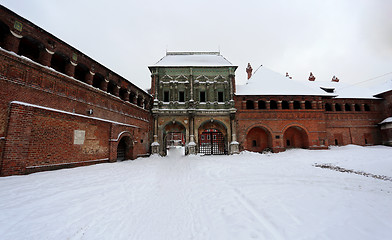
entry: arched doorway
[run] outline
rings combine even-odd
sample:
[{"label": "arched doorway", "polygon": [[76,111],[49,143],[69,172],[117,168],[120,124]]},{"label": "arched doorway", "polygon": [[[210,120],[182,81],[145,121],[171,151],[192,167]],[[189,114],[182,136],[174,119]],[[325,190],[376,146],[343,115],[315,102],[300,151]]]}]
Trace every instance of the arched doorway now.
[{"label": "arched doorway", "polygon": [[256,152],[261,152],[269,150],[273,149],[272,148],[272,143],[271,136],[268,131],[261,127],[254,127],[247,133],[246,138],[245,150]]},{"label": "arched doorway", "polygon": [[132,145],[132,141],[130,137],[129,136],[125,136],[123,137],[122,137],[117,146],[117,161],[122,161],[132,159],[133,151]]},{"label": "arched doorway", "polygon": [[224,125],[216,121],[210,121],[201,125],[198,132],[199,140],[199,148],[198,150],[200,154],[213,155],[223,155],[228,154],[227,147],[227,131]]},{"label": "arched doorway", "polygon": [[186,130],[186,129],[183,124],[175,121],[169,123],[164,127],[163,132],[163,141],[165,149],[164,150],[165,152],[171,148],[177,147],[181,147],[185,146]]},{"label": "arched doorway", "polygon": [[285,148],[308,148],[309,144],[308,142],[308,138],[307,134],[305,130],[301,128],[296,126],[292,126],[287,129],[286,130],[284,133],[284,144]]}]

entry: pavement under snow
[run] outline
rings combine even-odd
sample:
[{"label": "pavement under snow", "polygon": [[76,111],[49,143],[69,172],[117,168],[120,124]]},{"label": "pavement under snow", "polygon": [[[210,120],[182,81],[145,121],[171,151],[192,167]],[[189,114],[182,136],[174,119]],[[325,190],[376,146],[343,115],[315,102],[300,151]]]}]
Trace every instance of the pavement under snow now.
[{"label": "pavement under snow", "polygon": [[246,152],[232,156],[182,156],[180,150],[175,149],[166,157],[156,156],[129,161],[39,173],[23,176],[0,177],[0,239],[148,239],[202,239],[234,239],[391,239],[392,219],[392,181],[316,167],[315,164],[325,164],[367,173],[392,177],[392,148],[380,146],[362,147],[352,145],[323,151],[296,149],[277,154],[259,154]]}]

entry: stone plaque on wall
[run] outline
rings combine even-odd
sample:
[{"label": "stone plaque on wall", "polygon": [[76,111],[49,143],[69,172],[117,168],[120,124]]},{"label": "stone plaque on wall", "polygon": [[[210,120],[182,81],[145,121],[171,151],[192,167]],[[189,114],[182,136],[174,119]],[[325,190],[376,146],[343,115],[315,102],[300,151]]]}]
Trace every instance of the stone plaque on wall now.
[{"label": "stone plaque on wall", "polygon": [[83,145],[85,140],[85,131],[83,130],[74,130],[74,144],[77,145]]}]

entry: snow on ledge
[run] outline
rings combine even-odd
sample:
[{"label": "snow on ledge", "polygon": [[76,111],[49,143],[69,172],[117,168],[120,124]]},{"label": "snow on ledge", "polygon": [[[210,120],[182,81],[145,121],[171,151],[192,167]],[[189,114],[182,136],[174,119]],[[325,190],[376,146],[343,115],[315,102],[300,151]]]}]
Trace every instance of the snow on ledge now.
[{"label": "snow on ledge", "polygon": [[17,101],[12,101],[11,104],[15,104],[20,105],[37,108],[49,111],[71,115],[85,118],[90,119],[92,119],[105,122],[121,125],[129,127],[137,128],[141,128],[140,127],[133,125],[131,125],[114,121],[109,120],[95,117],[86,116],[81,114],[73,113],[61,110],[56,109],[33,104]]}]

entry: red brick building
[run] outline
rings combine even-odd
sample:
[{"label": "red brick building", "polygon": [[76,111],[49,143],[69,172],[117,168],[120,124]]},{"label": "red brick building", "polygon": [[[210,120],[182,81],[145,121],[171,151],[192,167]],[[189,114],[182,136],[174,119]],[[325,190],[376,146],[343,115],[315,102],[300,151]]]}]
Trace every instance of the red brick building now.
[{"label": "red brick building", "polygon": [[44,170],[115,161],[119,159],[132,159],[149,153],[151,135],[150,95],[130,82],[61,40],[16,14],[1,6],[0,11],[0,85],[0,172],[1,176],[29,173]]},{"label": "red brick building", "polygon": [[[263,67],[253,73],[250,64],[247,69],[249,80],[245,86],[235,86],[235,66],[228,65],[225,69],[214,67],[221,72],[227,68],[227,76],[221,73],[216,76],[214,71],[203,73],[203,66],[186,74],[174,71],[170,74],[179,75],[169,81],[169,104],[191,106],[195,105],[192,96],[183,95],[188,91],[193,92],[193,84],[209,93],[207,102],[195,93],[195,101],[201,101],[205,106],[199,115],[187,108],[184,116],[173,110],[166,110],[164,118],[154,111],[151,95],[76,49],[20,16],[1,6],[0,13],[0,175],[4,176],[129,159],[160,152],[158,140],[171,142],[193,148],[189,153],[201,153],[203,148],[217,148],[203,152],[214,152],[218,154],[237,153],[238,149],[260,152],[267,150],[278,152],[290,148],[326,149],[331,145],[342,145],[351,144],[366,145],[381,144],[392,145],[392,85],[390,80],[373,94],[361,95],[361,91],[352,87],[342,87],[336,76],[330,83],[320,82],[311,74],[308,82],[300,82],[273,72]],[[152,91],[155,97],[154,104],[158,106],[158,95],[165,86],[152,85]],[[159,73],[152,72],[152,84],[158,82]],[[221,138],[218,144],[209,144],[213,138]],[[181,100],[177,104],[175,95]],[[196,73],[203,77],[196,79]],[[213,58],[222,58],[219,54]],[[151,69],[160,67],[153,65]]]}]

